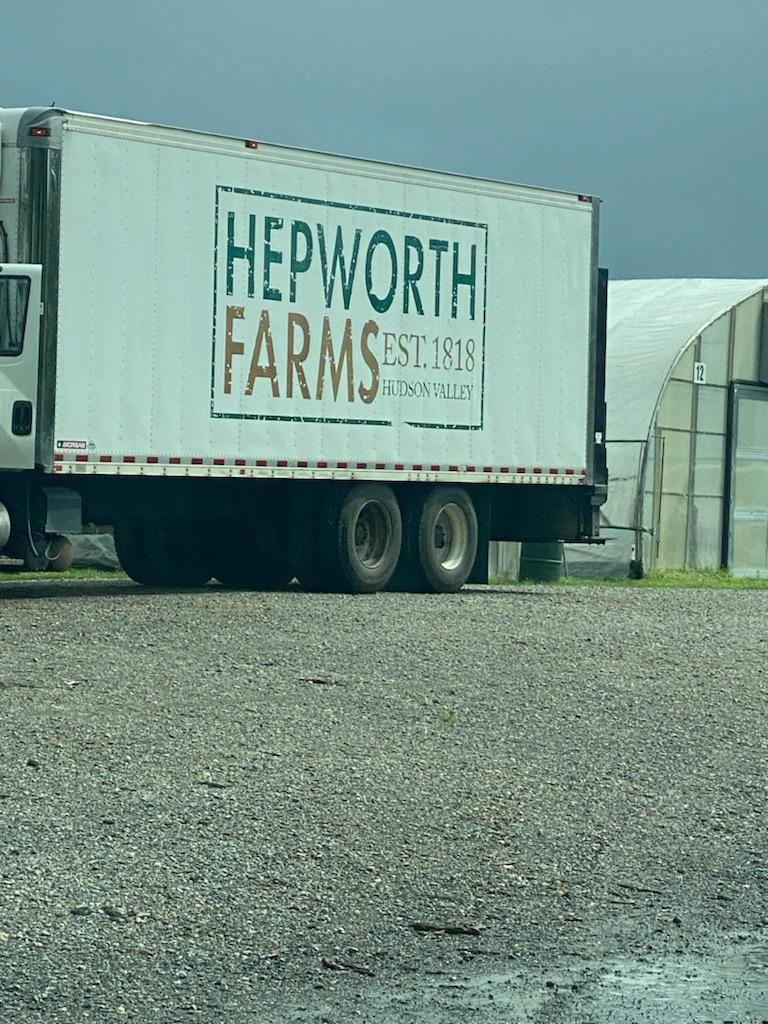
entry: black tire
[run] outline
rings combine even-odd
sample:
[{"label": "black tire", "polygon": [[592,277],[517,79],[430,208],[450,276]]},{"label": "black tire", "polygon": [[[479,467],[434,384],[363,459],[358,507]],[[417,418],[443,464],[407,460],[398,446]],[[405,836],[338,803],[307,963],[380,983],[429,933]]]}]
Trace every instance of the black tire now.
[{"label": "black tire", "polygon": [[379,484],[356,484],[335,495],[336,501],[331,503],[325,516],[332,533],[330,553],[333,565],[337,566],[344,590],[354,593],[372,593],[384,589],[394,574],[400,557],[402,545],[402,518],[396,497],[389,486]]},{"label": "black tire", "polygon": [[213,575],[211,559],[204,541],[202,526],[196,523],[180,522],[129,521],[116,524],[114,532],[116,551],[121,564],[128,575],[138,583],[149,586],[167,586],[196,587],[205,585]]},{"label": "black tire", "polygon": [[153,569],[144,545],[144,535],[143,524],[133,521],[124,521],[115,524],[113,533],[117,557],[123,570],[137,583],[150,586],[155,584]]},{"label": "black tire", "polygon": [[309,590],[335,592],[370,593],[385,589],[397,566],[402,544],[402,520],[397,500],[389,486],[378,484],[349,484],[330,487],[319,501],[308,496],[295,503],[290,526],[290,545],[293,569],[302,586]]},{"label": "black tire", "polygon": [[411,501],[405,517],[403,562],[398,574],[409,581],[408,589],[439,593],[452,593],[460,590],[471,574],[477,555],[478,533],[477,515],[471,499],[463,489],[439,486],[434,488],[421,498]]},{"label": "black tire", "polygon": [[286,554],[265,551],[259,548],[254,539],[254,530],[246,523],[226,523],[221,524],[213,556],[213,575],[223,586],[235,589],[282,589],[294,578]]}]

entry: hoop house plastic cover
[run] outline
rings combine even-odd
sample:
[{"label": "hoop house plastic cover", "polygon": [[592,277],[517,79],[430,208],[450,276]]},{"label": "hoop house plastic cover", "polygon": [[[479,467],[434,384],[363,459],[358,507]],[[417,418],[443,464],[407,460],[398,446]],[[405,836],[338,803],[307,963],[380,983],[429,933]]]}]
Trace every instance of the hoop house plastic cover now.
[{"label": "hoop house plastic cover", "polygon": [[[631,530],[609,528],[636,526],[636,504],[643,447],[653,426],[656,410],[667,380],[680,356],[693,343],[707,325],[767,284],[764,280],[662,279],[615,281],[609,284],[607,342],[607,447],[609,470],[609,498],[602,511],[604,546],[566,546],[567,572],[574,576],[626,577],[636,535]],[[649,480],[646,490],[653,488]]]}]

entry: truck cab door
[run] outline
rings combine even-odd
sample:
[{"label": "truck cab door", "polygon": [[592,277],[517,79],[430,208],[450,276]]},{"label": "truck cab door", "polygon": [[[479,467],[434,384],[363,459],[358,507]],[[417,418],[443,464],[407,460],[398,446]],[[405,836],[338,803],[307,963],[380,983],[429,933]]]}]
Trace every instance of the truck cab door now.
[{"label": "truck cab door", "polygon": [[41,295],[41,266],[3,263],[0,267],[0,471],[7,469],[19,470],[34,468],[37,416],[37,397]]}]

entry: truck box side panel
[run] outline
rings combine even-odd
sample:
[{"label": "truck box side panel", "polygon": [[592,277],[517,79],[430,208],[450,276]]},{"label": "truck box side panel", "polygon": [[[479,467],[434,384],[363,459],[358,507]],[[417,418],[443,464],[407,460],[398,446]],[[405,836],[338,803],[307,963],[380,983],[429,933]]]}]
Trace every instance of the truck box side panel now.
[{"label": "truck box side panel", "polygon": [[441,473],[452,468],[487,479],[535,473],[579,480],[591,441],[589,395],[592,205],[573,197],[267,147],[252,150],[167,130],[149,135],[136,126],[102,126],[75,119],[64,133],[62,157],[58,342],[54,458],[60,471],[82,469],[85,462],[112,473],[117,465],[184,467],[186,473],[242,472],[244,466],[287,474],[313,469],[384,468],[391,473]]}]

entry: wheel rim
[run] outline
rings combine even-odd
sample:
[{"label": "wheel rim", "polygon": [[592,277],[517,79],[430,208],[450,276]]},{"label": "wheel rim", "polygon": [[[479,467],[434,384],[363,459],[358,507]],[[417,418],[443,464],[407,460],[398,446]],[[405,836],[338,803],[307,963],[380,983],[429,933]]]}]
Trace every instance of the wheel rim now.
[{"label": "wheel rim", "polygon": [[386,555],[392,531],[392,527],[389,515],[384,506],[376,501],[368,501],[361,508],[356,519],[354,531],[354,545],[355,553],[358,563],[368,569],[375,569],[379,566]]},{"label": "wheel rim", "polygon": [[436,519],[433,537],[433,547],[436,560],[445,571],[455,570],[461,566],[465,557],[469,541],[469,529],[466,517],[460,506],[454,503],[449,503],[442,507]]}]

